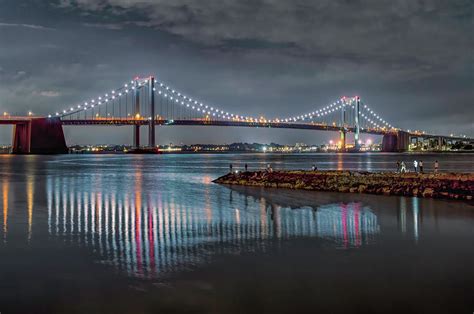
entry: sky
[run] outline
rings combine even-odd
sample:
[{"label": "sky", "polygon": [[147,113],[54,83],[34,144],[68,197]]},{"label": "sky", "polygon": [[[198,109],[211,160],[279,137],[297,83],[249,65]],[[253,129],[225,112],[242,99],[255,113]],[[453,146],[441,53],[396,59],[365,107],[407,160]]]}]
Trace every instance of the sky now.
[{"label": "sky", "polygon": [[[38,115],[46,115],[78,103],[117,87],[134,77],[153,75],[191,96],[229,111],[270,117],[295,115],[317,109],[345,95],[358,95],[395,127],[445,134],[453,133],[474,136],[474,2],[470,0],[353,0],[207,0],[203,1],[183,0],[0,0],[0,111],[21,114],[31,111]],[[238,141],[317,144],[338,136],[330,132],[207,127],[160,127],[157,136],[159,143],[229,143]],[[131,127],[69,127],[65,128],[68,144],[105,143],[132,143]],[[11,141],[11,128],[0,125],[0,144]]]}]

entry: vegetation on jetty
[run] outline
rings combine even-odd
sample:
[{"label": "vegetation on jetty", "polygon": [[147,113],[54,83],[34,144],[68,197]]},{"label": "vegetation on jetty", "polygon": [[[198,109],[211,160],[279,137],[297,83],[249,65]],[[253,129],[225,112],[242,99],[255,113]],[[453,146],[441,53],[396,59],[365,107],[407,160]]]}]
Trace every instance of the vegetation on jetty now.
[{"label": "vegetation on jetty", "polygon": [[213,181],[216,183],[223,184],[298,189],[322,191],[361,193],[391,195],[425,197],[466,200],[472,200],[474,192],[474,174],[451,173],[423,174],[415,173],[365,172],[343,171],[258,171],[250,172],[229,173]]}]

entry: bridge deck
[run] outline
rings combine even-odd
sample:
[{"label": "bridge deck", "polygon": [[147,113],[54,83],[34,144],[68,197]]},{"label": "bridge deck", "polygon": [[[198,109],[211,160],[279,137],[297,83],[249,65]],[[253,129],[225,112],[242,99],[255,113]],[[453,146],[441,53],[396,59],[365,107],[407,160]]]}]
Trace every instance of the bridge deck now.
[{"label": "bridge deck", "polygon": [[33,119],[31,117],[15,116],[3,116],[1,117],[0,118],[0,125],[9,125],[22,124],[27,123]]},{"label": "bridge deck", "polygon": [[[213,120],[201,120],[194,119],[190,120],[155,120],[156,125],[169,126],[216,126],[239,127],[270,128],[292,129],[309,130],[338,131],[342,131],[343,127],[313,123],[280,123],[258,122],[231,121]],[[144,126],[149,125],[150,120],[142,119],[102,119],[75,120],[62,120],[63,125],[113,125],[117,126],[134,125],[140,125]],[[388,131],[365,129],[361,129],[361,132],[366,133],[382,135],[390,132]],[[355,128],[346,128],[346,131],[353,132]]]},{"label": "bridge deck", "polygon": [[[342,130],[342,127],[317,123],[284,123],[262,122],[229,121],[221,120],[192,119],[186,120],[169,120],[157,119],[155,121],[156,125],[167,126],[216,126],[239,127],[269,128],[288,129],[311,130],[333,131],[338,132]],[[62,119],[61,124],[66,125],[78,126],[85,125],[93,125],[116,126],[139,125],[146,126],[150,124],[150,120],[144,119],[116,118],[96,118],[92,119]],[[43,119],[43,117],[13,116],[0,117],[0,125],[9,125],[24,124],[29,122],[34,119]],[[429,134],[423,134],[410,132],[408,136],[416,136],[426,138],[448,138],[452,140],[465,141],[473,141],[473,139],[461,137]],[[360,132],[368,134],[382,135],[392,133],[392,130],[371,129],[361,128]],[[344,129],[348,132],[354,132],[354,128],[349,127]]]}]

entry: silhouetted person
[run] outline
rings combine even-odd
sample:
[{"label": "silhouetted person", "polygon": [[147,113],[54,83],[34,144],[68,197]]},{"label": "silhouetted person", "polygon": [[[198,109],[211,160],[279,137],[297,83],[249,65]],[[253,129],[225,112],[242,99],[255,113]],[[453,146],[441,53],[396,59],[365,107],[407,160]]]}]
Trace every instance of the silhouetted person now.
[{"label": "silhouetted person", "polygon": [[423,173],[423,163],[420,159],[419,165],[420,173]]},{"label": "silhouetted person", "polygon": [[272,171],[273,173],[273,169],[272,169],[270,164],[268,164],[267,167],[267,172],[271,173]]},{"label": "silhouetted person", "polygon": [[437,159],[434,164],[434,172],[437,173],[438,173],[439,164]]},{"label": "silhouetted person", "polygon": [[248,166],[246,162],[245,166],[245,170],[247,173],[248,169]]},{"label": "silhouetted person", "polygon": [[233,169],[233,165],[231,164],[229,165],[230,173],[232,173]]},{"label": "silhouetted person", "polygon": [[400,168],[401,166],[400,161],[397,161],[397,166],[396,171],[397,173],[400,172]]},{"label": "silhouetted person", "polygon": [[405,173],[407,172],[405,163],[404,162],[403,160],[400,165],[400,171],[401,173]]}]

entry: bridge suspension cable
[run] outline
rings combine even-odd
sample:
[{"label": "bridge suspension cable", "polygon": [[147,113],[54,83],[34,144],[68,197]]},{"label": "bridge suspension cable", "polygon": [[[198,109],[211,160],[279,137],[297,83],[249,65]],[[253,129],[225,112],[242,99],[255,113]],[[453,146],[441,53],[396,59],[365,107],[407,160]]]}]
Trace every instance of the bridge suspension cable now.
[{"label": "bridge suspension cable", "polygon": [[[69,118],[78,117],[84,112],[84,119],[87,119],[87,112],[92,111],[91,118],[110,119],[137,119],[174,120],[176,117],[180,119],[221,119],[230,121],[254,123],[315,123],[343,127],[358,125],[362,128],[373,129],[393,129],[392,125],[365,104],[361,105],[358,113],[355,112],[356,104],[358,97],[345,97],[318,109],[302,114],[291,116],[270,119],[226,111],[213,105],[208,104],[181,92],[162,81],[155,81],[152,92],[148,83],[151,78],[141,78],[137,77],[118,88],[90,100],[48,115],[48,117]],[[146,104],[150,101],[150,92],[154,94],[155,99],[159,102],[159,114],[154,113]],[[105,112],[104,118],[101,113]]]},{"label": "bridge suspension cable", "polygon": [[90,101],[86,101],[81,104],[64,109],[62,111],[58,111],[53,114],[49,114],[48,117],[57,117],[61,118],[75,114],[86,110],[90,110],[102,105],[106,104],[119,98],[125,96],[137,88],[141,88],[143,85],[143,81],[138,78],[136,78],[127,83],[126,83],[121,87],[117,89],[113,90],[109,93],[105,93],[100,96],[96,98],[91,99]]}]

